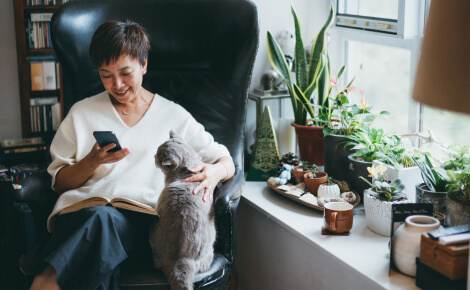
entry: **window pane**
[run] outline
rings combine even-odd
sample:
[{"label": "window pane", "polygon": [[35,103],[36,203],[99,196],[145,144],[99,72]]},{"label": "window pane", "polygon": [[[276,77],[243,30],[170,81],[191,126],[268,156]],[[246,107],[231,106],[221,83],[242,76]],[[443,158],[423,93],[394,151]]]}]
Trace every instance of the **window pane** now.
[{"label": "window pane", "polygon": [[398,0],[338,0],[338,14],[346,14],[363,16],[367,17],[371,17],[391,19],[398,19]]},{"label": "window pane", "polygon": [[[364,98],[373,109],[373,112],[387,111],[392,114],[389,119],[382,117],[378,118],[373,124],[373,127],[382,128],[387,132],[392,133],[403,134],[408,132],[408,112],[410,96],[410,62],[411,56],[410,51],[386,46],[352,41],[348,41],[348,54],[347,59],[348,79],[351,79],[359,70],[362,63],[362,70],[358,75],[354,83],[355,88],[364,90]],[[361,96],[359,94],[355,94],[353,102],[359,105]]]},{"label": "window pane", "polygon": [[470,145],[470,138],[469,134],[470,130],[470,115],[463,114],[446,111],[434,108],[424,105],[422,117],[423,131],[424,135],[428,135],[428,131],[431,130],[438,141],[449,144],[455,141],[464,145]]}]

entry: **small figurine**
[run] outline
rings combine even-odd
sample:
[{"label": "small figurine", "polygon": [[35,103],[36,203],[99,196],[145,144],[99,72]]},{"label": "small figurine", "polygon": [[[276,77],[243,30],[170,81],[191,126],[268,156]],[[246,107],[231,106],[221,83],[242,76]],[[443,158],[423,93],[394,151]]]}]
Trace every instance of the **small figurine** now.
[{"label": "small figurine", "polygon": [[279,184],[284,185],[291,179],[292,175],[292,172],[293,166],[294,165],[284,164],[282,168],[280,170],[281,172],[279,176],[274,178],[274,180],[275,184]]}]

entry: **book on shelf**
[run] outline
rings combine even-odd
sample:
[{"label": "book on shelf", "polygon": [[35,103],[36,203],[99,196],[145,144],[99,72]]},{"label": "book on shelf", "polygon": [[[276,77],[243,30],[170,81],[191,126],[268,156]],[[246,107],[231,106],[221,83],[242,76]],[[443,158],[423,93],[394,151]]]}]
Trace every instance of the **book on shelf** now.
[{"label": "book on shelf", "polygon": [[58,5],[63,4],[70,1],[71,0],[24,0],[26,4],[26,6],[30,6],[51,5]]},{"label": "book on shelf", "polygon": [[28,46],[31,49],[52,48],[50,20],[52,13],[33,13],[31,14],[25,29]]},{"label": "book on shelf", "polygon": [[28,58],[30,64],[31,84],[31,90],[34,91],[50,90],[54,90],[58,89],[58,83],[57,79],[60,72],[58,63],[54,56],[32,56]]},{"label": "book on shelf", "polygon": [[41,137],[35,137],[31,138],[13,139],[3,140],[0,144],[1,151],[5,154],[21,153],[39,151],[48,149],[44,141]]},{"label": "book on shelf", "polygon": [[77,211],[84,208],[96,206],[111,206],[117,208],[121,208],[133,211],[145,213],[152,215],[158,216],[158,213],[150,206],[146,204],[127,198],[115,198],[111,199],[106,197],[92,197],[68,206],[61,210],[58,214],[63,214]]},{"label": "book on shelf", "polygon": [[57,130],[58,126],[60,122],[60,105],[58,101],[58,97],[44,97],[32,98],[30,99],[31,127],[31,132],[48,132]]},{"label": "book on shelf", "polygon": [[38,62],[32,62],[30,63],[31,83],[31,90],[33,91],[37,91],[44,90],[43,73],[43,68],[42,63]]},{"label": "book on shelf", "polygon": [[52,61],[46,61],[48,62],[43,62],[43,74],[44,90],[53,90],[57,89],[56,80],[56,63]]}]

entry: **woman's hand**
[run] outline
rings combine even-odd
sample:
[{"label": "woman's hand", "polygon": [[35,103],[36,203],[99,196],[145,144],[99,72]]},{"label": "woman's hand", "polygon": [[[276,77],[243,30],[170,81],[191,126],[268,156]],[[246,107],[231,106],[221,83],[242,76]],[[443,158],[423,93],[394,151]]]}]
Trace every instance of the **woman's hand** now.
[{"label": "woman's hand", "polygon": [[194,173],[198,173],[182,181],[184,182],[193,182],[200,181],[199,185],[192,191],[195,196],[199,191],[204,190],[203,199],[204,202],[208,200],[211,201],[213,196],[214,190],[219,181],[223,180],[227,175],[226,170],[224,165],[220,163],[210,164],[205,163],[192,168],[190,171]]},{"label": "woman's hand", "polygon": [[102,148],[97,144],[99,143],[95,143],[87,157],[89,157],[89,160],[97,165],[113,163],[117,162],[121,160],[126,157],[129,153],[129,149],[125,148],[115,152],[106,152],[117,146],[113,143],[107,145]]}]

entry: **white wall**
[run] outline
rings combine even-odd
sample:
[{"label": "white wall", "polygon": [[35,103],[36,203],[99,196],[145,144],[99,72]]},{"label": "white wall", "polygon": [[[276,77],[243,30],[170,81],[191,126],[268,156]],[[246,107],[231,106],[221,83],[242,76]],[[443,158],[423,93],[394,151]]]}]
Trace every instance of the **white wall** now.
[{"label": "white wall", "polygon": [[0,41],[0,141],[7,139],[15,139],[21,137],[21,125],[20,106],[17,63],[16,44],[14,23],[13,0],[0,0],[0,34],[2,41]]},{"label": "white wall", "polygon": [[327,19],[330,0],[251,0],[257,5],[259,16],[260,37],[258,53],[255,64],[251,86],[252,89],[259,87],[262,74],[271,68],[267,55],[266,44],[266,35],[268,30],[276,37],[286,29],[294,32],[294,23],[290,8],[292,2],[294,6],[301,23],[302,35],[304,45],[308,45],[313,39],[318,31]]},{"label": "white wall", "polygon": [[[251,86],[251,90],[260,86],[260,80],[262,75],[271,68],[267,55],[266,40],[267,31],[270,31],[273,36],[277,38],[283,31],[288,30],[294,33],[294,22],[290,7],[292,2],[295,9],[301,25],[302,39],[305,47],[310,44],[327,19],[330,5],[330,0],[251,0],[257,5],[259,16],[260,37],[258,53],[255,63]],[[256,116],[256,110],[254,101],[249,101],[248,104],[245,136],[246,140],[247,152],[251,153],[251,147],[255,144]],[[284,109],[284,118],[289,118],[293,119],[291,100],[287,99],[282,102]],[[278,112],[271,102],[270,108],[273,119],[273,124],[276,130],[277,124],[277,116],[273,116]],[[288,152],[278,152],[281,154]]]}]

